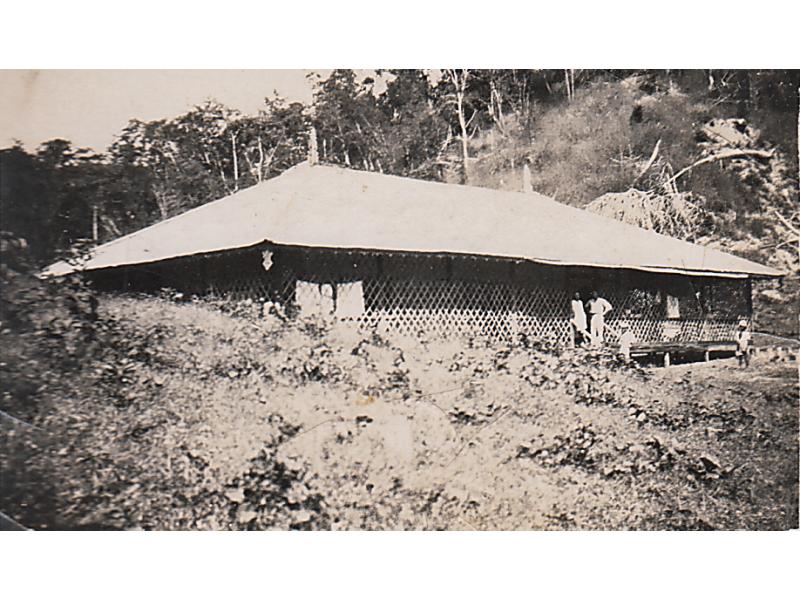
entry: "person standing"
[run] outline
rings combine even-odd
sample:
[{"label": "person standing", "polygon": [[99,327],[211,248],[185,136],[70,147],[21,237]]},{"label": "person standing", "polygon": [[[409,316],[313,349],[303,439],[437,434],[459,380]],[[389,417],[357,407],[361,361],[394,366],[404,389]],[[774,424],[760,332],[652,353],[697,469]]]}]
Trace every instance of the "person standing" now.
[{"label": "person standing", "polygon": [[619,354],[625,362],[630,362],[630,354],[632,345],[637,341],[635,336],[632,332],[628,323],[623,321],[619,323],[620,332],[619,341]]},{"label": "person standing", "polygon": [[737,348],[735,353],[740,367],[744,366],[749,368],[750,358],[749,347],[752,336],[748,329],[748,323],[745,319],[739,321],[739,327],[736,333],[735,339],[737,344]]},{"label": "person standing", "polygon": [[573,344],[578,347],[591,339],[587,327],[587,320],[583,302],[582,301],[579,292],[575,292],[571,304],[571,310],[572,316],[570,320],[570,324]]},{"label": "person standing", "polygon": [[589,312],[591,316],[590,323],[591,331],[590,333],[593,346],[601,346],[604,340],[604,319],[606,314],[612,310],[612,305],[606,300],[598,295],[598,292],[592,291],[590,299],[588,303]]}]

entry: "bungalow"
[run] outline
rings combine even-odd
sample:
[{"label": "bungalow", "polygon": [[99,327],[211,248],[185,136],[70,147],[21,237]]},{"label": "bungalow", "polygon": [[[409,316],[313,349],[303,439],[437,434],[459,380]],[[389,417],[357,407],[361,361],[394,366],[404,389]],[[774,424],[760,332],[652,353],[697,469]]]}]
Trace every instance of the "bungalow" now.
[{"label": "bungalow", "polygon": [[[778,271],[732,255],[649,231],[559,203],[536,193],[511,192],[426,181],[303,162],[275,178],[97,247],[81,269],[96,286],[104,289],[148,291],[168,286],[191,294],[215,294],[275,301],[302,313],[322,313],[372,326],[392,327],[413,334],[423,329],[447,335],[476,333],[505,339],[519,334],[565,341],[569,336],[570,298],[578,290],[585,299],[595,289],[614,306],[607,320],[613,338],[618,320],[626,319],[640,343],[730,344],[739,320],[752,318],[751,281],[782,276]],[[49,267],[45,274],[57,276],[76,269],[63,261]]]}]

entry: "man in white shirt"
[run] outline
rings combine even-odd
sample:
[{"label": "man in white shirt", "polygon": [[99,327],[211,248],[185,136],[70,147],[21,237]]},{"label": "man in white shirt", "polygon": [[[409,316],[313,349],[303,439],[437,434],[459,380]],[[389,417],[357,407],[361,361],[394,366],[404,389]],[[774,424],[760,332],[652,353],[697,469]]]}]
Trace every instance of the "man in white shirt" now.
[{"label": "man in white shirt", "polygon": [[612,305],[606,300],[600,297],[596,291],[593,291],[590,299],[588,303],[589,312],[591,316],[590,323],[592,342],[593,346],[601,346],[604,340],[604,318],[606,314],[612,310]]}]

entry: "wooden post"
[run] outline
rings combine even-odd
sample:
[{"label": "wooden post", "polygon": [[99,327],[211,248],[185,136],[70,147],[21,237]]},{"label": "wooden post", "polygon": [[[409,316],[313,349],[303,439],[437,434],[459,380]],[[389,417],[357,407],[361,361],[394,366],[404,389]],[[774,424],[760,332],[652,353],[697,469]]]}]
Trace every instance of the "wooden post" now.
[{"label": "wooden post", "polygon": [[704,358],[705,362],[709,362],[710,358],[710,353],[707,349],[704,354]]},{"label": "wooden post", "polygon": [[669,352],[665,352],[663,362],[664,367],[666,368],[670,366],[670,354]]}]

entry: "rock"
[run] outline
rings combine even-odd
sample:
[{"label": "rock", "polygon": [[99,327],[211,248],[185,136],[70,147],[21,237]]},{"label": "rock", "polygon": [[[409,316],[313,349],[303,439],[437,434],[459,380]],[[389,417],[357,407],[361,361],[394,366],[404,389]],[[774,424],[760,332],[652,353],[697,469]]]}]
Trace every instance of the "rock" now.
[{"label": "rock", "polygon": [[709,472],[714,471],[722,470],[722,467],[718,459],[708,454],[704,454],[699,457],[700,462],[701,462],[704,469]]},{"label": "rock", "polygon": [[244,510],[240,510],[237,515],[237,521],[241,524],[246,524],[256,519],[258,515],[255,511],[246,509]]},{"label": "rock", "polygon": [[300,510],[294,514],[293,519],[293,523],[305,523],[311,520],[312,516],[311,512],[307,510]]},{"label": "rock", "polygon": [[244,492],[241,488],[237,488],[232,490],[227,490],[225,493],[226,497],[232,502],[237,503],[242,503],[244,500]]},{"label": "rock", "polygon": [[771,301],[776,302],[783,302],[785,298],[780,291],[771,289],[760,290],[759,295]]}]

